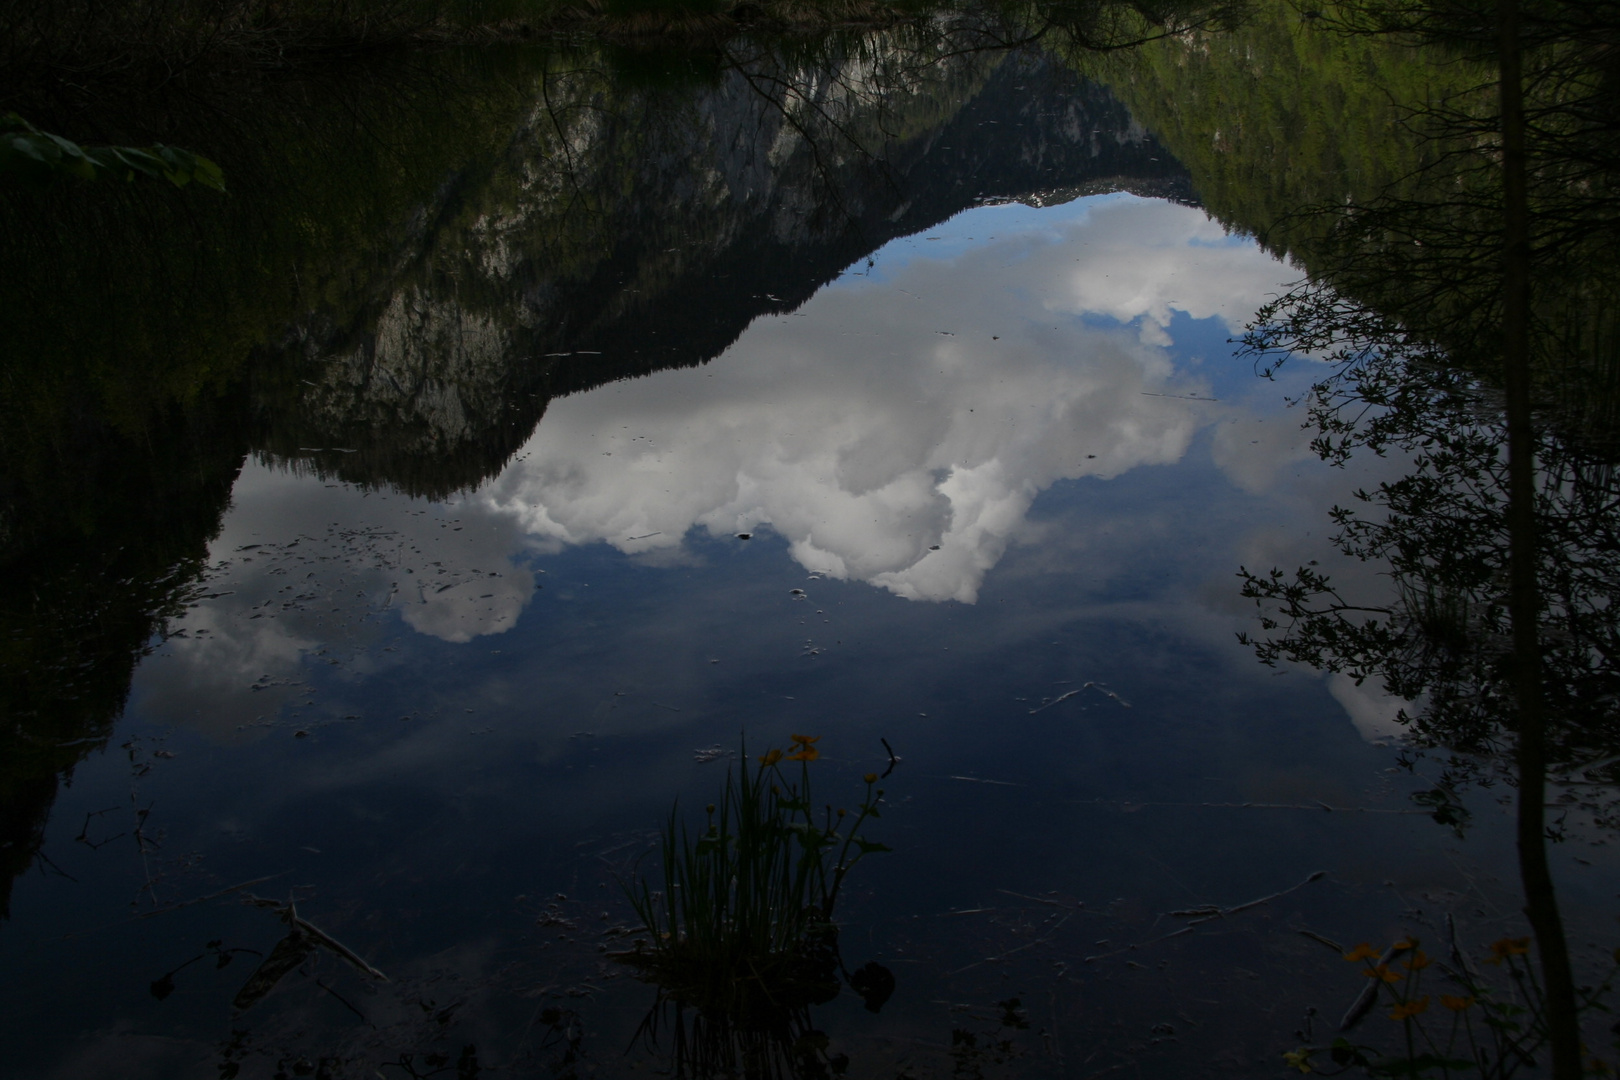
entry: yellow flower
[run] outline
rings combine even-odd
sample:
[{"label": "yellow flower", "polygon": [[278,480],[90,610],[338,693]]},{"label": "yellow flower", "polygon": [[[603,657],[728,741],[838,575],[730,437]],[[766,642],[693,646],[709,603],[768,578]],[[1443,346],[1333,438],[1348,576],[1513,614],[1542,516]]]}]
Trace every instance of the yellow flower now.
[{"label": "yellow flower", "polygon": [[1401,976],[1389,969],[1387,964],[1381,964],[1371,968],[1364,972],[1368,977],[1380,979],[1384,982],[1392,984],[1401,981]]},{"label": "yellow flower", "polygon": [[1440,996],[1441,1005],[1452,1012],[1461,1012],[1475,1004],[1476,1000],[1474,996],[1444,995]]},{"label": "yellow flower", "polygon": [[1392,946],[1394,952],[1401,952],[1416,949],[1418,944],[1417,940],[1408,936],[1403,941],[1396,943]]},{"label": "yellow flower", "polygon": [[1422,1013],[1426,1011],[1429,1005],[1430,999],[1428,994],[1415,999],[1395,1005],[1390,1014],[1391,1018],[1395,1020],[1403,1020]]},{"label": "yellow flower", "polygon": [[809,762],[817,760],[819,756],[819,752],[814,746],[804,745],[802,751],[788,756],[787,760]]},{"label": "yellow flower", "polygon": [[1409,960],[1403,962],[1401,966],[1407,970],[1412,971],[1422,970],[1432,964],[1432,958],[1421,950],[1417,950]]},{"label": "yellow flower", "polygon": [[765,766],[770,766],[775,764],[783,758],[783,752],[779,749],[772,749],[765,754],[760,756],[758,760]]},{"label": "yellow flower", "polygon": [[1530,937],[1516,938],[1503,938],[1491,944],[1492,955],[1487,962],[1494,964],[1499,964],[1508,957],[1514,955],[1528,955]]},{"label": "yellow flower", "polygon": [[863,778],[864,782],[869,785],[875,783],[878,779],[877,773],[866,773]]},{"label": "yellow flower", "polygon": [[1363,942],[1349,952],[1342,954],[1345,960],[1353,962],[1375,958],[1379,955],[1378,950],[1368,943]]},{"label": "yellow flower", "polygon": [[819,741],[820,736],[808,736],[795,734],[790,736],[791,741],[804,747],[807,748],[812,744]]},{"label": "yellow flower", "polygon": [[1303,1073],[1310,1073],[1314,1071],[1309,1061],[1311,1051],[1306,1047],[1296,1051],[1285,1053],[1284,1058],[1286,1065]]}]

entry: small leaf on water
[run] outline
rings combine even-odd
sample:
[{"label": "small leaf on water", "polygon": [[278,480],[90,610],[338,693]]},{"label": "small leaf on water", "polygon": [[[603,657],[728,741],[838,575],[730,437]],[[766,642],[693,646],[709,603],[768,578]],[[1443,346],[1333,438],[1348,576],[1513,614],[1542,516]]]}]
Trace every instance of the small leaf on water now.
[{"label": "small leaf on water", "polygon": [[889,969],[874,961],[870,961],[849,976],[849,984],[856,993],[862,997],[868,1011],[877,1013],[892,995],[895,989],[895,978]]},{"label": "small leaf on water", "polygon": [[233,1000],[233,1007],[239,1010],[249,1009],[270,992],[283,977],[299,966],[315,947],[305,934],[295,929],[292,933],[281,939],[266,958],[252,974]]}]

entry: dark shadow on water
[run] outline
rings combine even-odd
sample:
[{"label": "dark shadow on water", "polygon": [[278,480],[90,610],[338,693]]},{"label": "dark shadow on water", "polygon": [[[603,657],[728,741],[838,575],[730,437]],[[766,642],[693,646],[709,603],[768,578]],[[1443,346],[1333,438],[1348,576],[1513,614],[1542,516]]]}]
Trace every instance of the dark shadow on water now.
[{"label": "dark shadow on water", "polygon": [[813,1080],[846,1074],[851,1061],[842,1053],[829,1053],[829,1036],[816,1028],[808,1004],[761,1009],[746,1019],[707,1012],[661,996],[638,1028],[636,1039],[653,1055],[667,1056],[673,1076],[703,1080],[725,1077],[743,1077],[749,1080]]}]

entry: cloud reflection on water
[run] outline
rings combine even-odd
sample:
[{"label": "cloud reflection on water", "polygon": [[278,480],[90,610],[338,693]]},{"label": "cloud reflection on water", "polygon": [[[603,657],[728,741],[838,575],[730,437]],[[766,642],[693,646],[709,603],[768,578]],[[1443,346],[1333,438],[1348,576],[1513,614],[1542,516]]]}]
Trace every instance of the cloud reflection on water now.
[{"label": "cloud reflection on water", "polygon": [[[973,601],[1039,492],[1061,478],[1114,478],[1136,467],[1179,462],[1197,431],[1215,417],[1208,385],[1195,369],[1174,362],[1169,329],[1175,311],[1236,327],[1295,274],[1250,243],[1236,243],[1199,210],[1166,202],[1115,196],[1083,201],[1033,217],[1025,208],[987,208],[961,215],[947,229],[1023,227],[946,260],[915,256],[873,282],[849,276],[790,314],[756,322],[730,351],[699,373],[675,370],[555,402],[516,462],[477,496],[547,550],[602,540],[634,556],[672,551],[694,525],[721,536],[769,526],[788,540],[793,557],[808,570],[872,583],[909,599]],[[1246,488],[1263,469],[1233,452],[1228,456]]]},{"label": "cloud reflection on water", "polygon": [[[504,473],[478,491],[435,507],[380,491],[369,495],[258,464],[245,468],[214,554],[213,580],[231,592],[202,605],[165,649],[178,664],[148,666],[140,683],[144,708],[224,736],[251,731],[308,691],[311,664],[356,687],[394,664],[378,650],[394,617],[417,633],[459,645],[516,627],[537,585],[526,557],[602,541],[643,564],[673,566],[697,558],[684,542],[694,527],[719,537],[773,529],[805,569],[880,587],[909,600],[971,602],[1012,541],[1046,544],[1028,514],[1040,492],[1063,479],[1113,480],[1138,467],[1180,463],[1203,430],[1214,465],[1246,494],[1292,500],[1281,470],[1304,453],[1299,430],[1269,399],[1209,401],[1220,372],[1169,339],[1179,312],[1233,330],[1294,273],[1250,243],[1231,240],[1199,210],[1161,201],[1109,195],[1054,208],[984,207],[934,231],[984,237],[971,246],[904,239],[879,252],[871,275],[847,274],[795,312],[757,321],[729,351],[703,368],[666,371],[552,402],[538,428]],[[1128,558],[1154,560],[1136,545]]]}]

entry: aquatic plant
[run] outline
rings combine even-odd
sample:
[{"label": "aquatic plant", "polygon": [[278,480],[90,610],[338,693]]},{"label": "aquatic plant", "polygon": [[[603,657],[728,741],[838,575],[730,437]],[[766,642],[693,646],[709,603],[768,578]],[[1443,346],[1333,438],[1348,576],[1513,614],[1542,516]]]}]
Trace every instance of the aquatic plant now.
[{"label": "aquatic plant", "polygon": [[[1492,943],[1484,963],[1502,971],[1506,979],[1489,981],[1452,940],[1448,962],[1438,961],[1410,937],[1382,951],[1366,942],[1341,953],[1346,961],[1358,964],[1369,981],[1339,1024],[1346,1033],[1384,1004],[1384,1018],[1400,1025],[1393,1052],[1341,1036],[1325,1047],[1305,1045],[1283,1055],[1285,1064],[1299,1072],[1332,1075],[1357,1070],[1373,1077],[1449,1078],[1463,1076],[1502,1080],[1521,1074],[1534,1074],[1549,1043],[1549,1001],[1534,965],[1528,962],[1531,938],[1504,937]],[[1580,1012],[1608,1011],[1604,1003],[1620,970],[1620,950],[1616,950],[1614,965],[1600,984],[1578,990]],[[1614,1075],[1613,1064],[1590,1054],[1584,1068],[1589,1076]],[[1436,978],[1444,980],[1443,988],[1432,985]]]},{"label": "aquatic plant", "polygon": [[[677,1001],[748,1024],[755,1017],[833,998],[839,990],[834,907],[846,874],[867,854],[891,849],[860,834],[863,824],[878,816],[883,793],[876,773],[866,773],[864,796],[853,810],[816,807],[809,766],[819,758],[818,736],[793,735],[791,750],[770,749],[751,767],[745,746],[737,770],[728,772],[720,803],[707,805],[705,831],[693,838],[675,805],[661,834],[663,889],[656,890],[640,875],[626,889],[651,941],[620,957]],[[799,764],[796,779],[784,772],[784,763]]]},{"label": "aquatic plant", "polygon": [[65,138],[41,130],[15,113],[0,114],[0,180],[15,179],[40,186],[64,175],[90,181],[104,176],[128,181],[139,175],[165,179],[179,188],[194,182],[222,193],[225,189],[223,171],[213,161],[190,151],[160,144],[144,148],[125,146],[82,146]]}]

